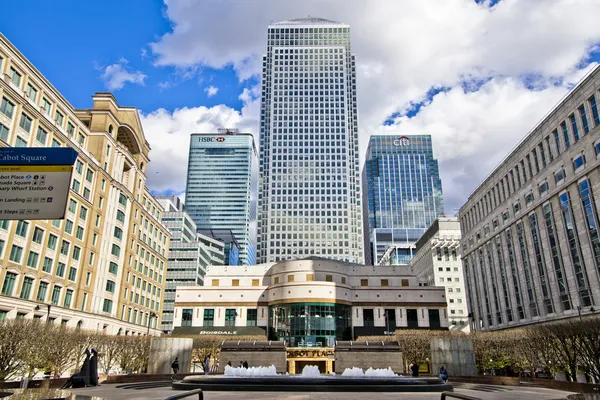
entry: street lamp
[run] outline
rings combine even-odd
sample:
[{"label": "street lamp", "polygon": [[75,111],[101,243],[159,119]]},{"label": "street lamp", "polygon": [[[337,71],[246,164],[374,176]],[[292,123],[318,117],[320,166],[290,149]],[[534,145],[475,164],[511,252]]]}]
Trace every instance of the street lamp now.
[{"label": "street lamp", "polygon": [[[50,304],[47,304],[47,314],[46,323],[49,323],[50,314],[51,306]],[[41,309],[40,305],[36,305],[36,308],[35,306],[34,311],[39,311]]]},{"label": "street lamp", "polygon": [[157,314],[153,312],[152,311],[149,315],[147,327],[147,336],[149,336],[150,323],[152,318],[157,317]]},{"label": "street lamp", "polygon": [[387,310],[386,312],[385,310],[384,315],[385,320],[386,328],[384,335],[388,335],[390,334],[389,329],[389,316]]},{"label": "street lamp", "polygon": [[582,320],[582,314],[581,316],[582,310],[582,309],[581,305],[578,305],[577,308],[580,321]]}]

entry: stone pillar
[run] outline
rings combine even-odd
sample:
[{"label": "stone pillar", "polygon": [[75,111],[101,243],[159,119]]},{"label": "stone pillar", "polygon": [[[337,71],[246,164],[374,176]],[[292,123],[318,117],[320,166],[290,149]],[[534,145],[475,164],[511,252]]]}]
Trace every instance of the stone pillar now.
[{"label": "stone pillar", "polygon": [[475,362],[472,339],[464,339],[435,338],[430,341],[432,374],[437,376],[441,366],[445,366],[450,376],[476,376],[477,372]]},{"label": "stone pillar", "polygon": [[176,358],[178,359],[179,369],[178,373],[181,374],[189,373],[191,364],[193,344],[193,339],[189,338],[152,338],[151,343],[148,370],[148,374],[172,374],[171,365]]}]

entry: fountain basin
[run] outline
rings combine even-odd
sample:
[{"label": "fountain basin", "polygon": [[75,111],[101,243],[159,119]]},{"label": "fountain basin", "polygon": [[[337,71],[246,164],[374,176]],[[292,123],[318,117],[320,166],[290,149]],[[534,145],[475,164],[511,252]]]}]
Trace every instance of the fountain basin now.
[{"label": "fountain basin", "polygon": [[198,375],[200,376],[189,376],[180,381],[175,381],[172,385],[173,389],[184,390],[201,389],[205,391],[253,391],[276,392],[440,392],[453,390],[452,385],[437,378],[386,377],[349,377],[338,375],[323,375],[319,377],[311,377],[287,375],[256,377]]}]

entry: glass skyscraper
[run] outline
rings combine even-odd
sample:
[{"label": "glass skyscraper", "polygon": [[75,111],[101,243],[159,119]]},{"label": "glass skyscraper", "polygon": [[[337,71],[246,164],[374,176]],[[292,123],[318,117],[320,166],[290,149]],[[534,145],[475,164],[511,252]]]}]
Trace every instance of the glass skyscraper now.
[{"label": "glass skyscraper", "polygon": [[364,204],[365,230],[369,235],[365,240],[365,250],[367,254],[367,261],[377,265],[388,246],[394,246],[394,258],[398,264],[407,264],[413,256],[416,242],[436,218],[444,213],[442,189],[437,160],[433,156],[431,135],[411,135],[409,136],[371,136],[365,160],[362,179],[365,200]]},{"label": "glass skyscraper", "polygon": [[260,136],[259,235],[259,263],[304,257],[311,255],[360,263],[364,262],[358,143],[358,133],[355,58],[350,46],[350,29],[348,25],[319,18],[310,17],[274,23],[268,27],[267,53],[263,57]]},{"label": "glass skyscraper", "polygon": [[256,264],[257,186],[257,176],[258,160],[252,134],[234,133],[220,134],[208,133],[206,134],[192,134],[190,144],[185,202],[187,211],[199,229],[228,229],[232,231],[239,246],[239,260],[242,265],[252,265]]}]

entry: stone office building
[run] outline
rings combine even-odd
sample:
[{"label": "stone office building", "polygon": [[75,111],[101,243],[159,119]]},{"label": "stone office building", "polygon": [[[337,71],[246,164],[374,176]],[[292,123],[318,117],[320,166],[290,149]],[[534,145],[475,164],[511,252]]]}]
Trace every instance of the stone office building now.
[{"label": "stone office building", "polygon": [[600,68],[596,68],[585,77],[523,140],[469,197],[459,214],[462,234],[462,255],[467,283],[467,296],[473,319],[474,330],[491,330],[591,314],[600,306],[600,238],[598,232],[598,208],[600,204]]},{"label": "stone office building", "polygon": [[264,264],[249,267],[211,266],[207,268],[203,287],[178,287],[176,293],[174,321],[174,333],[217,334],[239,335],[252,334],[266,334],[270,340],[285,341],[288,347],[307,346],[332,347],[337,340],[352,340],[359,336],[372,335],[382,335],[400,329],[448,329],[447,308],[444,287],[419,287],[416,276],[399,274],[400,269],[394,266],[374,267],[315,257]]}]

